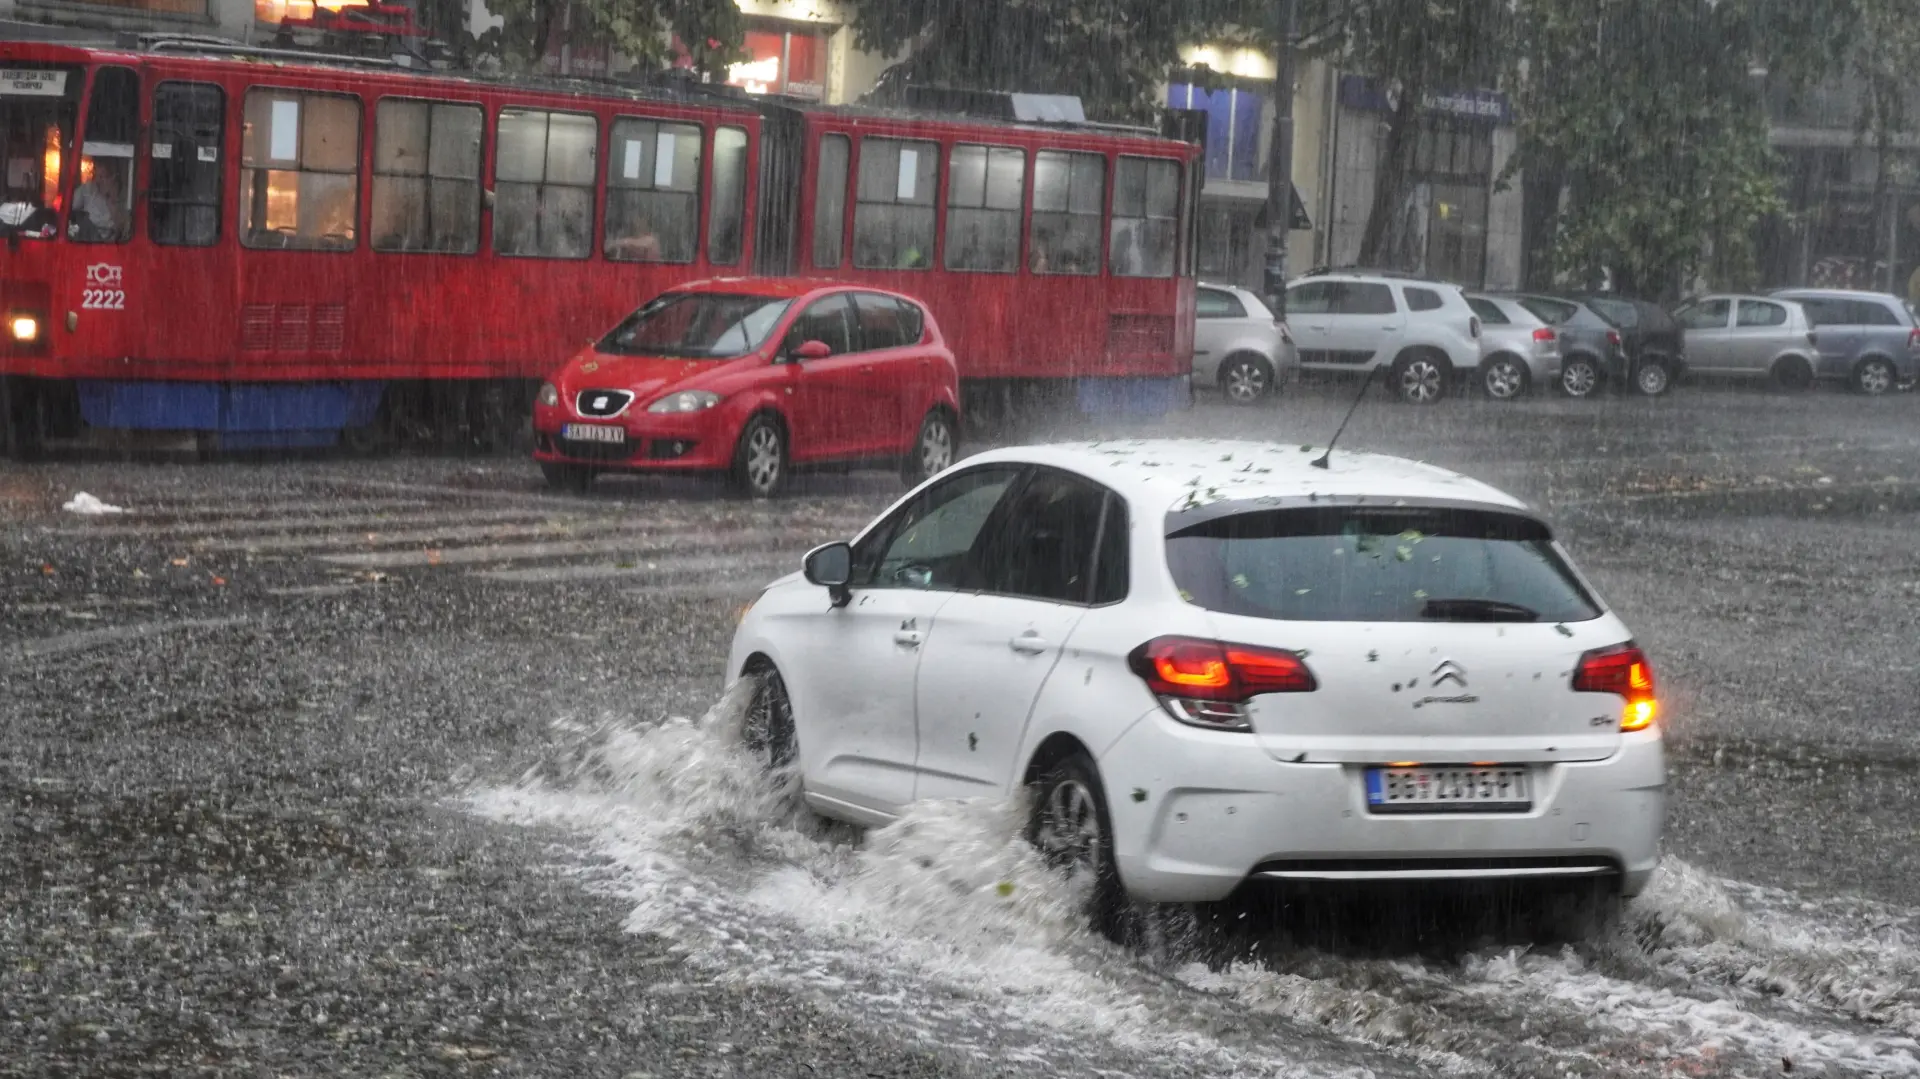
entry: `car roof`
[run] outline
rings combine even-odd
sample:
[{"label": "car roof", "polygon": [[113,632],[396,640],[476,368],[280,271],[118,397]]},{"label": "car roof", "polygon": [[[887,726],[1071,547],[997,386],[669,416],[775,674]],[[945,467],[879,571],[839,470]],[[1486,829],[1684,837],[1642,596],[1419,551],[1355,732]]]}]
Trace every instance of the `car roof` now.
[{"label": "car roof", "polygon": [[1414,498],[1476,503],[1495,508],[1530,512],[1524,502],[1483,482],[1436,466],[1404,458],[1338,448],[1331,456],[1327,470],[1309,464],[1321,455],[1325,447],[1265,442],[1198,439],[1131,439],[1018,446],[988,451],[968,458],[967,465],[1012,462],[1051,466],[1082,474],[1107,486],[1141,507],[1174,509],[1213,502],[1317,497]]},{"label": "car roof", "polygon": [[1901,303],[1900,298],[1892,294],[1867,290],[1861,290],[1826,288],[1796,288],[1773,289],[1768,295],[1777,298],[1790,298],[1797,297],[1812,298],[1867,299],[1883,302]]}]

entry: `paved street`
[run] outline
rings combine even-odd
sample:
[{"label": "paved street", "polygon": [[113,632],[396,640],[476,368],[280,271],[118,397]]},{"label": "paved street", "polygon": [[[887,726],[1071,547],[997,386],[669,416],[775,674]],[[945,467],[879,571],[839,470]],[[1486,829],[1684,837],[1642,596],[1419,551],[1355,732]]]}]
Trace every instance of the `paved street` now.
[{"label": "paved street", "polygon": [[[902,491],[888,473],[808,476],[781,502],[748,504],[703,481],[604,479],[587,498],[553,496],[520,458],[254,461],[75,460],[0,470],[0,1074],[783,1076],[1439,1074],[1570,1075],[1920,1074],[1920,544],[1920,400],[1684,387],[1667,398],[1395,406],[1375,387],[1341,444],[1420,457],[1504,486],[1540,506],[1657,665],[1674,760],[1668,868],[1614,937],[1562,951],[1465,940],[1444,956],[1305,948],[1230,969],[1136,962],[1083,935],[1000,809],[944,806],[868,840],[793,816],[729,749],[720,671],[737,610],[814,543],[846,536]],[[1036,436],[1200,435],[1323,444],[1348,406],[1351,386],[1307,385],[1271,409],[1231,409],[1206,396],[1193,412],[1151,424],[1068,422]],[[81,490],[129,512],[85,518],[59,508]]]}]

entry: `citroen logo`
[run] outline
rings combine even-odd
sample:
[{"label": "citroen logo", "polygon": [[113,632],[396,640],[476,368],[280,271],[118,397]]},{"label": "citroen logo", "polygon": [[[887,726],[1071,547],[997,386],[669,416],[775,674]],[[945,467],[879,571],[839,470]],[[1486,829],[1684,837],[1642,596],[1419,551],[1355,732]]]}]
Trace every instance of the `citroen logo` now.
[{"label": "citroen logo", "polygon": [[1430,672],[1432,677],[1431,688],[1438,689],[1449,681],[1464,690],[1467,684],[1465,668],[1450,659],[1443,661]]}]

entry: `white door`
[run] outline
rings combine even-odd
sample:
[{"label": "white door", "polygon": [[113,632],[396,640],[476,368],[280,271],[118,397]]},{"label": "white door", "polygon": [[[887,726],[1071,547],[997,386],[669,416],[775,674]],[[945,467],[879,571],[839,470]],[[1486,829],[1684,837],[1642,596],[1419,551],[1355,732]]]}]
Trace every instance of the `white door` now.
[{"label": "white door", "polygon": [[1405,317],[1398,309],[1393,289],[1382,282],[1340,282],[1334,295],[1326,339],[1335,364],[1345,369],[1366,370],[1375,363],[1390,360],[1398,350],[1396,343],[1402,334]]},{"label": "white door", "polygon": [[1343,283],[1322,280],[1303,282],[1287,287],[1287,324],[1294,336],[1302,367],[1334,370],[1340,366],[1332,353],[1331,335],[1333,304],[1336,290]]}]

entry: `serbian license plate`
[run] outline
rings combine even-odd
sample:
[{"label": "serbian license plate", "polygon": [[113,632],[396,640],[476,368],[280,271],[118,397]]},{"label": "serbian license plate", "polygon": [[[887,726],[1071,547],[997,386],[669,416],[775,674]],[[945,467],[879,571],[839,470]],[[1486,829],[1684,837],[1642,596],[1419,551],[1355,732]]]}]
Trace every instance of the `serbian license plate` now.
[{"label": "serbian license plate", "polygon": [[1409,813],[1474,813],[1527,811],[1531,806],[1529,770],[1519,766],[1462,767],[1418,766],[1368,768],[1365,777],[1369,811],[1376,814]]},{"label": "serbian license plate", "polygon": [[617,426],[582,424],[568,424],[563,426],[562,437],[567,440],[617,444],[625,442],[627,433],[624,427]]}]

